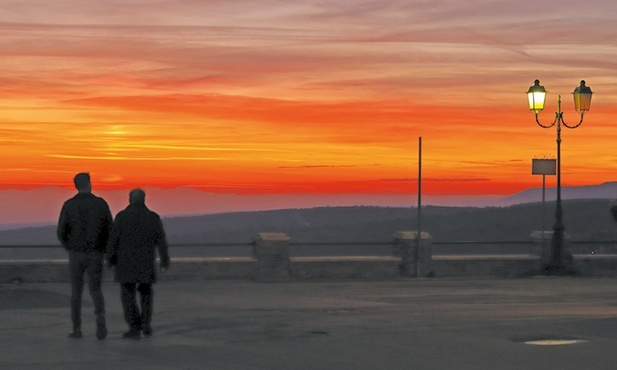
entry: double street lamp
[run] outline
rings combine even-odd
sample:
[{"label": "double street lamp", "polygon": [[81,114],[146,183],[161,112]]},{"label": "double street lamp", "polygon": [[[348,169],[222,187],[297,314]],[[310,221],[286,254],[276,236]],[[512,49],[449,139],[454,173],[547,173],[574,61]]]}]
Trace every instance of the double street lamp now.
[{"label": "double street lamp", "polygon": [[557,194],[555,215],[556,219],[553,228],[553,232],[551,244],[551,260],[544,267],[546,274],[557,274],[569,272],[564,259],[564,234],[563,215],[561,197],[561,125],[571,129],[576,128],[582,124],[584,115],[590,108],[592,93],[591,89],[585,85],[585,81],[581,81],[579,86],[575,88],[573,92],[574,104],[576,110],[581,115],[578,124],[570,125],[564,121],[561,106],[561,95],[558,95],[558,101],[557,110],[553,122],[547,125],[542,124],[539,120],[538,114],[543,110],[547,92],[543,86],[541,86],[539,80],[535,80],[534,85],[527,90],[529,108],[535,115],[537,124],[543,128],[548,128],[556,126],[557,134]]}]

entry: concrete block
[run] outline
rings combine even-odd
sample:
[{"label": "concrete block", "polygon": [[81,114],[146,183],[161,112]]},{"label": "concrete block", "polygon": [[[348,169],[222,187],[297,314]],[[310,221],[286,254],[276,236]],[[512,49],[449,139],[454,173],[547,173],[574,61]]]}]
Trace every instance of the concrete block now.
[{"label": "concrete block", "polygon": [[282,281],[290,280],[290,253],[289,248],[290,242],[290,238],[287,234],[281,233],[275,233],[265,232],[257,234],[254,238],[255,246],[254,253],[258,263],[258,272],[259,280],[263,282]]},{"label": "concrete block", "polygon": [[394,243],[393,254],[401,258],[400,270],[403,276],[417,276],[415,277],[430,276],[433,274],[432,259],[432,238],[428,232],[421,232],[419,236],[417,231],[399,231],[394,234]]}]

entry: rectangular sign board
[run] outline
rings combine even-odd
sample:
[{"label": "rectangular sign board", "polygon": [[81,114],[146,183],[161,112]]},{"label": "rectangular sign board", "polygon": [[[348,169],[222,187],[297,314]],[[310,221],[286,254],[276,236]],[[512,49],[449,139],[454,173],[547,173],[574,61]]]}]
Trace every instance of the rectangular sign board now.
[{"label": "rectangular sign board", "polygon": [[556,175],[556,159],[532,159],[532,175]]}]

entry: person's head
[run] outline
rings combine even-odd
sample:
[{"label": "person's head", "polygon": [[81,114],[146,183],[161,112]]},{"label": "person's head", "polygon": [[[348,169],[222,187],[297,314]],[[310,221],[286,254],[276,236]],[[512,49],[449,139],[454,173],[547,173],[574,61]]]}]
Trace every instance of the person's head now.
[{"label": "person's head", "polygon": [[130,192],[129,197],[129,203],[132,205],[144,205],[145,203],[145,192],[141,189],[135,189]]},{"label": "person's head", "polygon": [[90,177],[89,173],[78,173],[74,178],[74,182],[76,189],[80,192],[90,192],[91,190],[91,184]]}]

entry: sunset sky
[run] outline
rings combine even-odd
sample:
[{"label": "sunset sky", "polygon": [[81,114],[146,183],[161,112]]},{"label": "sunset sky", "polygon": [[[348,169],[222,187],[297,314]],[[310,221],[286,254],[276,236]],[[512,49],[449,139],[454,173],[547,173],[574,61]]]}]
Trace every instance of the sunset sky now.
[{"label": "sunset sky", "polygon": [[[333,1],[185,0],[0,0],[0,189],[32,189],[44,186],[71,187],[75,172],[90,171],[95,187],[102,190],[129,189],[136,186],[165,188],[188,187],[211,193],[254,194],[408,194],[417,192],[418,136],[423,140],[423,192],[435,195],[511,194],[541,184],[541,178],[531,175],[531,159],[540,156],[556,157],[556,129],[540,129],[527,107],[526,91],[536,78],[548,89],[547,107],[540,117],[545,123],[552,121],[560,93],[566,122],[579,121],[570,94],[583,78],[594,92],[591,109],[580,128],[562,130],[563,185],[588,185],[617,180],[617,3],[613,0],[564,1],[420,0]],[[547,178],[547,185],[554,186],[555,176]]]}]

